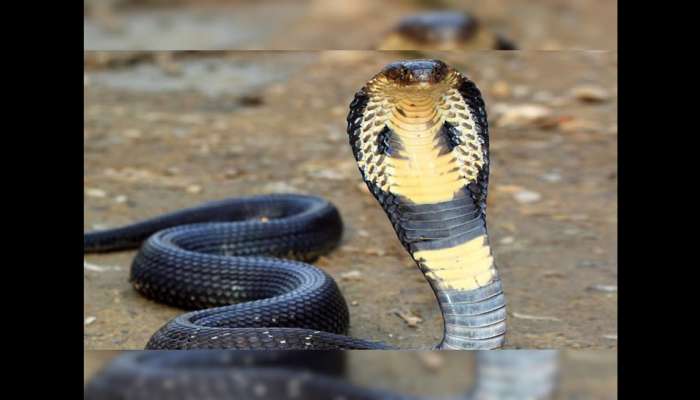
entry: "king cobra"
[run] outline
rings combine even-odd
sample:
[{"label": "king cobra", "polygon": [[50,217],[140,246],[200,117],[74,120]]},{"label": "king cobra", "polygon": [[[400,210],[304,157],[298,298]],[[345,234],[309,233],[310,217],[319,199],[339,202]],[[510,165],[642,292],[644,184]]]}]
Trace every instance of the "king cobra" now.
[{"label": "king cobra", "polygon": [[[150,299],[192,311],[173,319],[152,336],[145,348],[160,349],[232,348],[237,349],[387,349],[386,344],[347,337],[349,318],[348,307],[336,283],[327,273],[307,263],[337,246],[342,234],[342,220],[335,206],[317,197],[289,194],[222,200],[160,216],[120,228],[85,233],[84,246],[86,253],[141,247],[131,267],[131,281],[136,290]],[[491,349],[503,346],[507,314],[503,292],[488,242],[485,213],[489,171],[488,130],[484,101],[474,83],[452,68],[438,60],[414,60],[390,64],[368,82],[353,98],[347,119],[349,140],[363,179],[388,216],[400,240],[431,284],[444,317],[444,335],[438,349]]]},{"label": "king cobra", "polygon": [[502,35],[491,31],[476,17],[467,13],[438,11],[440,12],[427,12],[413,15],[403,18],[386,36],[378,46],[378,50],[415,50],[419,51],[436,50],[458,50],[463,51],[486,50],[517,50],[516,45]]},{"label": "king cobra", "polygon": [[[438,398],[408,395],[380,389],[362,387],[348,382],[345,376],[347,371],[346,351],[318,351],[314,352],[294,351],[222,351],[196,350],[192,351],[164,351],[160,352],[132,351],[118,356],[102,369],[85,385],[84,400],[174,400],[197,399],[220,400],[250,400],[257,399],[280,400],[294,399],[315,400],[429,400]],[[549,350],[531,351],[507,350],[494,352],[477,352],[475,383],[468,391],[449,398],[455,400],[524,400],[547,399],[556,391],[558,380],[558,352]],[[372,356],[381,357],[379,353],[373,352]]]}]

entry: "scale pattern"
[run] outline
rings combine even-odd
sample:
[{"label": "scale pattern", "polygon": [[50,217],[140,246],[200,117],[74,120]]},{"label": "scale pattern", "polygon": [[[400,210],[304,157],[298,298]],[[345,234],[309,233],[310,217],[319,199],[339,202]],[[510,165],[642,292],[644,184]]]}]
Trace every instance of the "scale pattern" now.
[{"label": "scale pattern", "polygon": [[347,132],[362,178],[389,218],[400,241],[413,258],[434,290],[444,316],[445,328],[443,340],[438,347],[448,349],[486,349],[502,347],[506,329],[505,299],[489,245],[486,223],[489,165],[488,125],[485,104],[479,90],[473,82],[457,71],[437,60],[411,60],[391,64],[369,81],[356,95],[349,108]]},{"label": "scale pattern", "polygon": [[[346,373],[345,353],[338,351],[318,351],[314,352],[278,351],[259,352],[198,350],[194,351],[128,352],[117,357],[91,379],[85,387],[84,400],[167,400],[204,399],[212,400],[253,399],[285,400],[290,399],[321,400],[428,400],[434,397],[419,397],[383,390],[365,388],[349,383],[345,377]],[[455,399],[494,400],[510,399],[517,400],[550,398],[557,388],[558,356],[557,351],[513,351],[479,352],[477,356],[475,385],[468,391],[449,398]]]},{"label": "scale pattern", "polygon": [[[342,221],[336,208],[325,200],[315,197],[290,194],[233,199],[209,203],[112,230],[87,233],[84,238],[85,251],[109,251],[129,245],[138,246],[143,237],[147,237],[132,264],[130,279],[134,288],[146,297],[162,303],[194,311],[178,316],[156,332],[146,345],[150,349],[365,349],[388,348],[387,345],[344,336],[350,324],[347,305],[336,283],[328,274],[312,265],[297,260],[310,261],[335,247],[342,236]],[[291,260],[274,257],[296,258]]]}]

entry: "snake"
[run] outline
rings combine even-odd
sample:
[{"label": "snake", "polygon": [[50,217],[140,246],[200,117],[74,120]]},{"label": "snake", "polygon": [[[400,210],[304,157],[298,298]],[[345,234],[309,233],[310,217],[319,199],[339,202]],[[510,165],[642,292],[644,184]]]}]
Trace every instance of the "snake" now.
[{"label": "snake", "polygon": [[[348,337],[349,313],[345,299],[331,275],[309,263],[338,246],[342,236],[343,222],[337,207],[320,197],[296,194],[279,194],[225,199],[183,209],[121,227],[84,233],[84,252],[104,252],[140,248],[129,269],[132,286],[144,297],[189,311],[170,320],[149,339],[146,349],[280,349],[319,350],[342,349],[390,349],[389,344]],[[488,127],[485,103],[474,82],[440,60],[404,60],[387,65],[354,94],[347,118],[348,140],[364,183],[388,216],[399,239],[433,289],[443,316],[443,338],[435,349],[491,349],[503,346],[506,328],[506,300],[487,237],[486,206],[489,170]]]},{"label": "snake", "polygon": [[513,50],[517,50],[516,44],[501,34],[492,32],[486,28],[482,22],[474,15],[466,12],[442,11],[430,11],[407,16],[401,19],[385,36],[378,46],[378,50]]},{"label": "snake", "polygon": [[[84,400],[180,400],[191,399],[226,400],[248,400],[257,399],[280,400],[296,399],[317,400],[438,400],[435,396],[416,396],[384,389],[364,387],[351,382],[347,377],[349,368],[345,351],[289,351],[193,350],[189,351],[128,351],[118,355],[93,375],[84,388]],[[557,391],[559,371],[559,353],[551,350],[525,351],[504,350],[495,352],[483,351],[476,353],[475,382],[467,391],[440,399],[467,400],[528,400],[548,398]],[[373,352],[374,357],[381,356],[378,352]]]}]

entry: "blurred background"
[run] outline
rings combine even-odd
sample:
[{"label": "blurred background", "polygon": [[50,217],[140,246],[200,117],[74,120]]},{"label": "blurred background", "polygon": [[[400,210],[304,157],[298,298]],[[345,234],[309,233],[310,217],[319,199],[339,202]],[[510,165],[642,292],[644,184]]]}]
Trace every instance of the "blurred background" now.
[{"label": "blurred background", "polygon": [[352,49],[364,50],[381,48],[387,37],[403,18],[426,12],[439,11],[466,12],[480,21],[483,29],[507,37],[523,49],[551,50],[564,49],[588,49],[617,50],[617,2],[604,0],[392,0],[381,1],[361,0],[141,0],[84,0],[84,48],[88,50],[152,50],[283,49],[287,50]]},{"label": "blurred background", "polygon": [[[617,60],[615,52],[537,52],[415,53],[356,51],[318,52],[200,52],[168,53],[86,52],[84,84],[85,229],[112,227],[214,199],[277,192],[297,192],[323,196],[337,205],[346,224],[341,246],[315,263],[335,277],[350,306],[352,337],[384,341],[402,348],[429,348],[441,338],[442,320],[436,301],[425,279],[400,244],[386,216],[369,193],[360,176],[345,135],[347,108],[355,92],[388,62],[418,56],[439,57],[469,76],[482,90],[488,109],[491,143],[491,176],[488,203],[488,229],[509,305],[507,348],[571,348],[604,349],[617,347]],[[85,348],[90,349],[140,349],[160,326],[183,311],[145,300],[127,282],[133,252],[85,256]]]},{"label": "blurred background", "polygon": [[[460,352],[454,351],[434,352],[364,351],[347,351],[345,355],[345,375],[339,379],[359,387],[386,390],[399,393],[437,398],[465,393],[475,384],[477,363],[485,364],[485,359],[479,359],[475,352]],[[506,362],[499,362],[500,370],[504,375],[511,369],[522,369],[525,364],[533,378],[529,380],[531,386],[537,385],[539,379],[549,379],[546,371],[558,364],[558,378],[552,379],[557,387],[554,399],[617,399],[617,361],[615,352],[603,351],[564,351],[547,355],[540,351],[499,351],[497,356]],[[87,351],[84,358],[85,363],[84,382],[88,384],[98,371],[124,352],[114,351]],[[329,358],[322,352],[306,352],[309,364],[313,358]],[[498,371],[487,379],[499,379]],[[508,358],[516,359],[521,364],[509,363]],[[228,367],[231,372],[240,367]],[[289,368],[298,371],[299,367]]]}]

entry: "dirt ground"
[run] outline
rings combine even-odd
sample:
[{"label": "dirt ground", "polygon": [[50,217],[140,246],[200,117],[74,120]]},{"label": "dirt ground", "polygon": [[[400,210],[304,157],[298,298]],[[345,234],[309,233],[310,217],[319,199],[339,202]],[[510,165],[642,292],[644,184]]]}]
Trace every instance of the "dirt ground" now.
[{"label": "dirt ground", "polygon": [[[436,300],[421,273],[401,246],[386,216],[362,182],[345,135],[347,107],[354,93],[385,64],[414,54],[359,52],[296,53],[292,52],[234,52],[225,54],[176,56],[170,62],[157,64],[146,61],[119,68],[88,68],[85,77],[85,120],[84,141],[85,229],[116,226],[209,200],[275,192],[299,192],[323,196],[338,206],[346,226],[341,246],[315,263],[335,277],[351,308],[351,336],[382,341],[405,348],[428,348],[440,339],[442,323]],[[617,57],[615,52],[484,52],[465,55],[450,53],[429,54],[450,63],[472,78],[483,91],[491,124],[491,175],[488,208],[488,229],[509,306],[507,348],[571,348],[604,349],[617,347]],[[182,311],[143,299],[127,282],[133,252],[85,256],[84,275],[85,349],[141,349],[158,328]],[[396,312],[410,313],[423,319],[416,327],[409,327]],[[86,64],[99,55],[86,53]]]},{"label": "dirt ground", "polygon": [[[440,353],[385,351],[349,351],[347,357],[348,371],[346,380],[362,387],[380,388],[402,393],[418,395],[447,396],[465,392],[474,382],[474,355],[469,352],[444,352]],[[560,370],[559,389],[555,399],[617,399],[617,361],[615,352],[605,351],[567,351],[560,354]],[[84,379],[86,383],[101,366],[120,353],[116,351],[92,351],[86,353]]]},{"label": "dirt ground", "polygon": [[168,1],[156,0],[87,0],[85,4],[84,30],[85,50],[146,50],[283,49],[315,50],[322,49],[374,49],[390,29],[403,17],[419,12],[434,10],[468,11],[479,18],[488,29],[511,38],[522,49],[554,50],[559,49],[586,49],[613,50],[617,48],[617,2],[604,0],[547,0],[534,2],[527,0],[394,0],[380,1],[362,0],[346,1],[314,0],[292,1],[268,0],[247,1],[207,0]]}]

